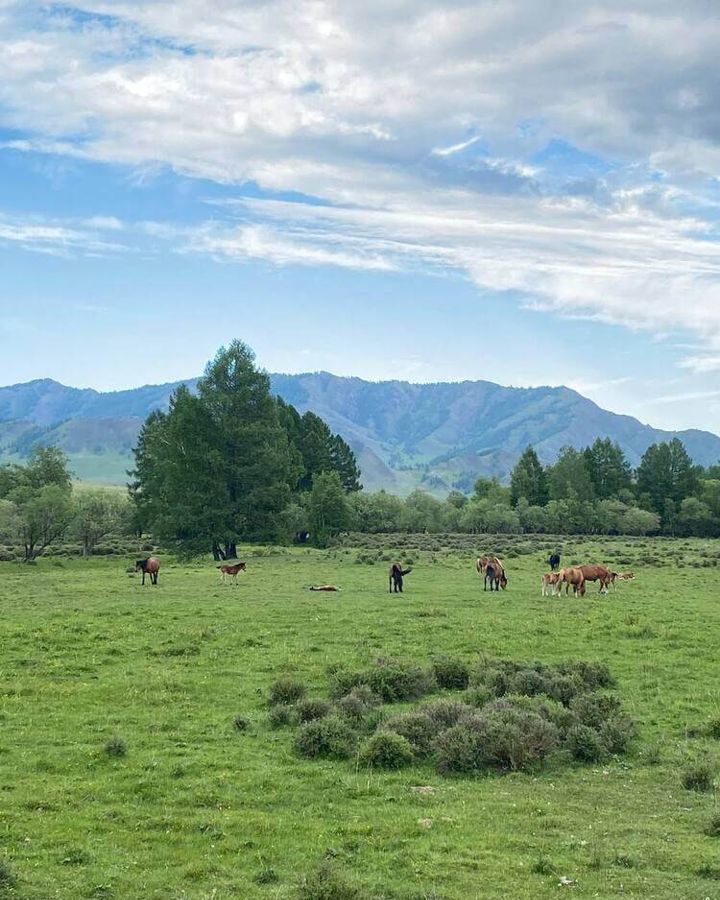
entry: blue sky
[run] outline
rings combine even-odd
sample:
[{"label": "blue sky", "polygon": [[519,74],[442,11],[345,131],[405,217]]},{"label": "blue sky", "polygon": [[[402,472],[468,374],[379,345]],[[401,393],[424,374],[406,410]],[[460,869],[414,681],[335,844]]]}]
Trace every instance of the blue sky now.
[{"label": "blue sky", "polygon": [[643,2],[582,4],[544,0],[412,2],[353,4],[299,0],[229,4],[223,0],[87,2],[61,5],[0,1],[0,272],[0,384],[50,376],[72,385],[114,389],[196,375],[220,345],[237,336],[255,348],[259,363],[271,371],[325,370],[373,379],[456,380],[482,378],[512,385],[568,384],[605,406],[663,427],[703,427],[720,432],[720,103],[716,67],[720,19],[705,0]]}]

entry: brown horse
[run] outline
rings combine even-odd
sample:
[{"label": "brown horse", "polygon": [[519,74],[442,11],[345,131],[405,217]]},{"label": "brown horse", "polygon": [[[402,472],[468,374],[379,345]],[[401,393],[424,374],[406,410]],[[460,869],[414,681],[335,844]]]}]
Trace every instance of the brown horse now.
[{"label": "brown horse", "polygon": [[147,573],[150,577],[151,584],[157,585],[158,581],[158,574],[160,566],[160,562],[158,558],[152,556],[147,558],[136,561],[135,567],[135,571],[142,571],[142,585],[145,585],[145,577]]},{"label": "brown horse", "polygon": [[566,587],[566,596],[571,586],[575,595],[585,596],[585,578],[581,568],[577,567],[568,567],[560,570],[555,588],[558,596],[560,595],[563,582]]},{"label": "brown horse", "polygon": [[553,570],[552,572],[544,574],[541,579],[541,586],[542,596],[551,596],[555,594],[555,592],[559,576],[559,572]]},{"label": "brown horse", "polygon": [[600,581],[600,593],[607,593],[608,587],[612,580],[612,573],[608,567],[600,564],[594,564],[592,565],[584,565],[579,567],[582,572],[585,581]]},{"label": "brown horse", "polygon": [[224,584],[227,575],[232,577],[234,583],[237,584],[237,576],[240,571],[246,571],[246,562],[239,562],[234,564],[223,564],[216,567],[220,570],[221,580]]},{"label": "brown horse", "polygon": [[487,564],[485,568],[484,585],[484,589],[486,592],[488,581],[490,584],[490,589],[492,593],[493,586],[496,592],[501,588],[505,591],[508,581],[504,569],[496,558],[495,561]]},{"label": "brown horse", "polygon": [[338,592],[342,589],[334,585],[330,584],[323,584],[321,585],[311,585],[309,588],[310,591],[331,592]]},{"label": "brown horse", "polygon": [[502,569],[503,567],[502,561],[496,556],[491,556],[488,555],[477,558],[475,566],[479,576],[484,577],[488,565],[492,565],[495,567]]},{"label": "brown horse", "polygon": [[399,563],[394,563],[390,566],[389,573],[389,592],[403,592],[403,578],[413,570],[410,568],[404,570]]}]

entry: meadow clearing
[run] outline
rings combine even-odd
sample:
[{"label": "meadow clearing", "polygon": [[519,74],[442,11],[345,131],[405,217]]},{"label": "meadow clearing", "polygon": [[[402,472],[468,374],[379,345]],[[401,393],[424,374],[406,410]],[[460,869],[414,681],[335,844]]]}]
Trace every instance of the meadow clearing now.
[{"label": "meadow clearing", "polygon": [[[158,587],[142,587],[129,558],[42,558],[36,566],[0,563],[0,791],[0,897],[47,898],[304,898],[308,900],[460,900],[464,898],[545,898],[569,892],[588,897],[720,898],[720,838],[706,833],[717,808],[714,792],[686,790],[680,779],[693,764],[717,761],[720,730],[718,544],[709,541],[611,538],[562,540],[563,561],[602,561],[638,575],[603,598],[592,584],[585,599],[541,597],[539,580],[549,544],[534,539],[473,537],[474,549],[503,554],[510,581],[506,593],[483,593],[471,548],[447,547],[437,535],[422,541],[368,535],[364,545],[331,549],[244,548],[249,569],[236,586],[221,584],[211,559],[185,564],[164,556]],[[552,663],[568,659],[601,660],[610,666],[626,708],[639,724],[639,736],[629,754],[594,763],[549,764],[533,772],[444,778],[429,761],[392,772],[371,770],[354,760],[303,760],[293,748],[293,729],[269,727],[267,698],[271,684],[286,674],[307,684],[309,696],[328,697],[328,666],[364,666],[385,655],[427,666],[441,653],[473,661],[479,654]],[[388,594],[387,559],[413,560],[404,595]],[[311,593],[309,584],[339,584],[342,593]],[[332,873],[323,883],[311,876],[326,860]],[[233,726],[238,714],[248,719],[242,731]]]}]

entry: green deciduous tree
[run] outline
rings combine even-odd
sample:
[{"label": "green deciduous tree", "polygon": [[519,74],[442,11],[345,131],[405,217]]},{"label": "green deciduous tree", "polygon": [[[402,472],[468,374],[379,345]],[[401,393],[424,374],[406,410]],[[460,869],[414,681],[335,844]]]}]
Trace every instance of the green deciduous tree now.
[{"label": "green deciduous tree", "polygon": [[335,471],[323,471],[316,475],[309,498],[308,508],[311,533],[315,542],[321,546],[325,546],[329,539],[347,528],[350,521],[350,507],[339,474]]},{"label": "green deciduous tree", "polygon": [[677,437],[673,441],[654,444],[649,447],[643,456],[637,471],[637,487],[638,495],[645,498],[651,509],[661,515],[663,515],[667,498],[678,504],[683,500],[698,493],[700,486],[700,468],[693,464],[683,444]]},{"label": "green deciduous tree", "polygon": [[586,459],[585,454],[570,447],[565,447],[561,449],[557,462],[549,470],[549,491],[551,499],[556,500],[568,499],[572,498],[581,501],[592,500],[594,495],[592,482]]},{"label": "green deciduous tree", "polygon": [[100,489],[77,491],[73,498],[73,513],[72,532],[80,542],[83,556],[87,557],[91,555],[95,547],[108,535],[119,532],[124,529],[129,505],[127,499],[113,491]]}]

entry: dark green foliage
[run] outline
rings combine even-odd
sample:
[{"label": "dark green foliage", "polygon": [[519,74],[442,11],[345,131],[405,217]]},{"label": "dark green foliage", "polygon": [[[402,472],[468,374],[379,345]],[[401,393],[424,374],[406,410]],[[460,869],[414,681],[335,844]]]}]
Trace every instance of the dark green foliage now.
[{"label": "dark green foliage", "polygon": [[345,719],[335,716],[330,716],[303,724],[296,734],[295,747],[301,755],[310,758],[316,757],[341,759],[349,757],[354,752],[357,741],[357,735]]},{"label": "dark green foliage", "polygon": [[413,664],[390,658],[378,659],[376,664],[367,674],[367,683],[372,690],[386,702],[391,703],[418,699],[433,690],[435,686],[434,679],[430,673]]},{"label": "dark green foliage", "polygon": [[290,706],[280,703],[271,707],[268,714],[268,721],[271,727],[275,729],[281,728],[295,723],[297,719],[297,711]]},{"label": "dark green foliage", "polygon": [[125,740],[121,737],[116,735],[110,738],[106,743],[104,747],[105,752],[108,756],[115,757],[122,757],[126,755],[128,748]]},{"label": "dark green foliage", "polygon": [[698,876],[704,879],[716,881],[720,881],[720,866],[705,863],[696,870]]},{"label": "dark green foliage", "polygon": [[555,726],[535,713],[518,708],[484,709],[444,732],[437,738],[435,746],[439,771],[444,773],[477,771],[487,768],[513,771],[528,768],[544,758],[559,746],[559,735]]},{"label": "dark green foliage", "polygon": [[552,862],[548,857],[541,854],[531,867],[531,871],[535,874],[544,875],[553,875],[556,871],[555,867]]},{"label": "dark green foliage", "polygon": [[363,900],[363,894],[352,884],[337,872],[334,866],[328,861],[324,861],[315,872],[305,875],[297,891],[297,900]]},{"label": "dark green foliage", "polygon": [[685,789],[703,793],[711,792],[713,788],[715,773],[715,768],[708,762],[704,761],[695,764],[687,768],[683,773],[681,777],[681,783]]},{"label": "dark green foliage", "polygon": [[237,714],[233,720],[233,724],[234,728],[238,731],[245,731],[250,728],[251,724],[250,719],[246,716],[242,714]]},{"label": "dark green foliage", "polygon": [[414,754],[419,757],[427,755],[431,750],[433,741],[441,729],[428,715],[421,711],[410,711],[387,718],[381,725],[382,729],[400,735],[408,741]]},{"label": "dark green foliage", "polygon": [[369,711],[381,701],[371,690],[367,685],[358,685],[336,702],[336,707],[339,713],[345,716],[356,723],[360,723]]},{"label": "dark green foliage", "polygon": [[621,702],[616,694],[599,693],[588,693],[577,696],[571,702],[570,707],[582,724],[597,729],[606,721],[615,717],[621,713]]},{"label": "dark green foliage", "polygon": [[297,705],[297,711],[300,723],[304,723],[323,718],[331,713],[332,707],[331,702],[318,698],[308,698],[299,701]]},{"label": "dark green foliage", "polygon": [[467,688],[469,681],[469,669],[467,665],[464,661],[455,658],[444,656],[433,661],[433,670],[438,686],[445,689],[464,690]]},{"label": "dark green foliage", "polygon": [[699,487],[699,468],[693,464],[683,444],[677,437],[669,442],[653,444],[646,451],[637,470],[637,488],[638,496],[647,498],[651,509],[665,518],[664,525],[668,524],[668,510],[665,503],[668,499],[677,504],[687,497],[695,495]]},{"label": "dark green foliage", "polygon": [[465,703],[458,700],[444,698],[425,703],[420,707],[420,711],[431,719],[435,726],[437,731],[443,730],[456,724],[463,718],[473,712],[472,708]]},{"label": "dark green foliage", "polygon": [[705,834],[712,837],[720,837],[720,812],[715,812],[710,818],[704,830]]},{"label": "dark green foliage", "polygon": [[587,467],[593,487],[595,497],[601,500],[619,497],[623,491],[629,491],[631,484],[632,471],[623,451],[617,442],[613,442],[610,438],[597,438],[591,447],[586,448],[584,452]]},{"label": "dark green foliage", "polygon": [[325,546],[330,538],[347,528],[349,522],[350,510],[339,474],[334,471],[321,471],[314,477],[308,505],[309,527],[316,543],[321,546]]},{"label": "dark green foliage", "polygon": [[413,746],[404,736],[393,731],[378,731],[372,735],[365,741],[360,750],[360,760],[366,765],[383,769],[398,769],[410,764],[414,758]]},{"label": "dark green foliage", "polygon": [[266,885],[279,883],[280,879],[276,871],[270,867],[265,867],[258,872],[253,878],[254,883],[261,885]]},{"label": "dark green foliage", "polygon": [[605,749],[597,731],[583,724],[579,724],[570,728],[566,737],[565,745],[575,760],[586,762],[594,762],[600,760],[605,754]]},{"label": "dark green foliage", "polygon": [[279,679],[271,686],[270,693],[270,704],[275,705],[280,704],[291,705],[296,703],[306,695],[306,686],[301,682],[289,677],[284,677]]},{"label": "dark green foliage", "polygon": [[0,859],[0,892],[4,892],[13,888],[14,888],[17,883],[17,879],[13,871],[8,862],[3,859]]},{"label": "dark green foliage", "polygon": [[539,460],[536,451],[529,445],[521,456],[512,472],[510,482],[512,503],[516,506],[521,498],[525,499],[529,505],[544,506],[549,500],[548,488],[548,478],[545,470]]},{"label": "dark green foliage", "polygon": [[626,752],[630,744],[637,734],[637,727],[634,721],[626,716],[617,716],[602,723],[599,729],[600,740],[607,751],[612,754],[621,754]]}]

